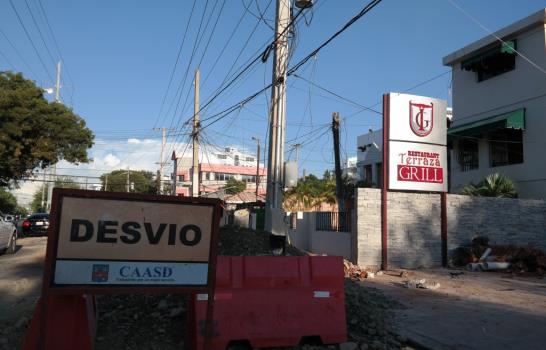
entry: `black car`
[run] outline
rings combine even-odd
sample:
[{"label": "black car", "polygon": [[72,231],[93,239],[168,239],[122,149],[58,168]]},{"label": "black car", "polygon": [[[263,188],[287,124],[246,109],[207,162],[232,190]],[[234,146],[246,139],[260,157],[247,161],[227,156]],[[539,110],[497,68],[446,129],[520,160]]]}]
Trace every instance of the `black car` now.
[{"label": "black car", "polygon": [[37,213],[33,214],[23,221],[22,226],[22,232],[24,236],[33,235],[47,235],[49,227],[49,221],[50,215],[46,213]]}]

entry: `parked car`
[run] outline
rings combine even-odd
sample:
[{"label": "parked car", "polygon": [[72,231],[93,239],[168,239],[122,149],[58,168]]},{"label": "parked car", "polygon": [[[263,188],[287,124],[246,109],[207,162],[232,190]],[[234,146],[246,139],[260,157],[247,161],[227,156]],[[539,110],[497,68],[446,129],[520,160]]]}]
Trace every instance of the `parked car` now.
[{"label": "parked car", "polygon": [[31,215],[23,221],[22,226],[22,231],[23,235],[27,236],[32,235],[47,235],[49,227],[49,220],[50,216],[46,213],[37,213]]},{"label": "parked car", "polygon": [[0,251],[9,253],[10,254],[14,253],[16,249],[17,231],[13,223],[9,221],[10,217],[7,221],[4,216],[0,216]]}]

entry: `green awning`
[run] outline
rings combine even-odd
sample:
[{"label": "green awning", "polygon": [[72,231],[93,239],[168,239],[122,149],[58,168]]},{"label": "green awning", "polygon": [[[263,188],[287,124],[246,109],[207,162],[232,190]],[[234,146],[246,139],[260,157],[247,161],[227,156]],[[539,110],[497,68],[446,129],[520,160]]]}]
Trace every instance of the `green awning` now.
[{"label": "green awning", "polygon": [[495,59],[499,55],[507,54],[508,55],[516,55],[517,44],[516,40],[510,40],[503,43],[478,55],[472,57],[461,62],[461,69],[475,71],[480,67],[486,62],[491,59]]},{"label": "green awning", "polygon": [[482,134],[484,132],[507,128],[525,130],[525,109],[523,108],[511,112],[487,118],[477,121],[457,126],[452,127],[448,129],[448,135],[467,135],[465,136]]}]

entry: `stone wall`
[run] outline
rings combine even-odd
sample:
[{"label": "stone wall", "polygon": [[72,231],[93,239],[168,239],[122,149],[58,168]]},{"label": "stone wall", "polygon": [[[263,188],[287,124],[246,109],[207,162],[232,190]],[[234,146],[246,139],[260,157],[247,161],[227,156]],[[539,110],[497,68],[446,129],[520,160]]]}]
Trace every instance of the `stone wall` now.
[{"label": "stone wall", "polygon": [[[546,203],[542,200],[528,200],[473,197],[449,194],[447,203],[448,211],[448,251],[469,243],[474,236],[485,235],[489,237],[491,244],[531,245],[546,251]],[[388,192],[388,262],[390,267],[402,267],[411,268],[441,266],[441,245],[440,194],[434,194],[399,192]],[[354,244],[356,248],[356,262],[363,266],[381,264],[381,190],[377,189],[359,188],[356,193],[356,232]]]}]

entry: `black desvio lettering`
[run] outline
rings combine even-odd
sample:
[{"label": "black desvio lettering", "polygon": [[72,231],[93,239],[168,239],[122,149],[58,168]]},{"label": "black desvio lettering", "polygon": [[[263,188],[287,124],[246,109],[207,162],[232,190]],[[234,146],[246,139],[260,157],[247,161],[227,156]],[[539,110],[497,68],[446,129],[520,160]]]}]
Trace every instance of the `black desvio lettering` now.
[{"label": "black desvio lettering", "polygon": [[[191,225],[186,225],[181,228],[180,233],[180,241],[185,245],[190,246],[194,246],[198,244],[201,240],[202,234],[200,229],[198,226],[189,224]],[[194,235],[193,239],[191,240],[188,239],[188,233],[189,231],[193,231]]]},{"label": "black desvio lettering", "polygon": [[[73,219],[71,224],[70,237],[70,241],[78,242],[82,242],[87,241],[91,239],[93,235],[93,229],[94,231],[93,225],[90,221],[82,219]],[[81,236],[80,232],[80,226],[84,226],[85,230]]]},{"label": "black desvio lettering", "polygon": [[141,228],[141,226],[139,223],[135,222],[125,222],[122,226],[122,230],[126,235],[120,237],[120,241],[124,242],[122,243],[133,244],[138,243],[141,238],[141,233],[137,230]]},{"label": "black desvio lettering", "polygon": [[97,242],[100,243],[116,243],[118,238],[114,237],[106,237],[107,234],[116,234],[117,230],[114,228],[110,228],[107,226],[117,226],[119,222],[115,221],[107,221],[99,220],[98,223],[97,238]]}]

